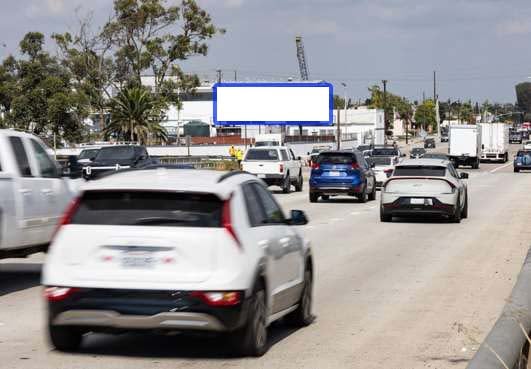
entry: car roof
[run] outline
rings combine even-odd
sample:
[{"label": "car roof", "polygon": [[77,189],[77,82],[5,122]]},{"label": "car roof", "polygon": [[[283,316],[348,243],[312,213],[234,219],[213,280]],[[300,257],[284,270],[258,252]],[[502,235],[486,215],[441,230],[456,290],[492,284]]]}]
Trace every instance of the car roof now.
[{"label": "car roof", "polygon": [[124,170],[102,178],[98,180],[91,181],[82,187],[82,191],[109,190],[130,190],[192,192],[212,193],[223,199],[228,199],[231,195],[236,187],[244,182],[251,181],[261,182],[254,175],[241,171],[228,172],[209,170],[183,169],[156,168],[152,169]]},{"label": "car roof", "polygon": [[290,149],[286,146],[254,146],[256,147],[251,147],[247,150],[258,150],[277,149],[284,149],[288,150]]},{"label": "car roof", "polygon": [[434,158],[420,158],[418,159],[406,159],[401,162],[396,166],[442,166],[446,167],[451,163],[447,160],[440,159]]}]

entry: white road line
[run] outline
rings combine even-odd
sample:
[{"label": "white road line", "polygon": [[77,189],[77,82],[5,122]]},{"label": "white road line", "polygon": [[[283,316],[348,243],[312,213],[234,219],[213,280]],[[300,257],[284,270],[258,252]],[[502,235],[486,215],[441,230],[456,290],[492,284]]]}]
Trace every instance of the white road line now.
[{"label": "white road line", "polygon": [[336,222],[341,221],[344,219],[342,218],[332,218],[331,217],[330,222]]},{"label": "white road line", "polygon": [[498,167],[490,171],[490,173],[494,173],[499,170],[507,167],[511,165],[514,165],[512,164],[514,163],[510,162],[506,164]]},{"label": "white road line", "polygon": [[355,211],[350,213],[352,215],[358,215],[362,213]]}]

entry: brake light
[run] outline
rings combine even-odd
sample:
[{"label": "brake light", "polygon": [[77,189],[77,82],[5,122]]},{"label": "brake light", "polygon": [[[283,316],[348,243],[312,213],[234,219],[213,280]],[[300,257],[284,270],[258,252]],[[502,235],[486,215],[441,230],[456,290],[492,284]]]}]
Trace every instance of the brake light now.
[{"label": "brake light", "polygon": [[311,168],[316,170],[320,169],[320,164],[315,162],[312,162]]},{"label": "brake light", "polygon": [[283,173],[284,171],[284,166],[285,165],[281,164],[280,163],[279,168],[280,173]]},{"label": "brake light", "polygon": [[360,167],[358,163],[352,163],[351,167],[355,170],[360,169]]},{"label": "brake light", "polygon": [[79,207],[80,203],[80,197],[76,197],[70,202],[62,216],[53,233],[51,239],[52,241],[55,237],[60,228],[65,225],[70,224],[75,213]]},{"label": "brake light", "polygon": [[241,301],[241,292],[236,291],[226,292],[209,292],[195,291],[191,292],[190,296],[197,298],[201,300],[205,303],[210,306],[233,306],[238,305]]},{"label": "brake light", "polygon": [[226,230],[236,243],[241,250],[242,245],[236,233],[232,224],[231,213],[231,208],[230,210],[231,203],[230,199],[226,201],[225,201],[223,205],[221,222],[223,227]]},{"label": "brake light", "polygon": [[48,301],[53,302],[57,302],[65,300],[67,298],[79,290],[78,288],[58,287],[48,287],[44,289],[44,296],[47,300]]}]

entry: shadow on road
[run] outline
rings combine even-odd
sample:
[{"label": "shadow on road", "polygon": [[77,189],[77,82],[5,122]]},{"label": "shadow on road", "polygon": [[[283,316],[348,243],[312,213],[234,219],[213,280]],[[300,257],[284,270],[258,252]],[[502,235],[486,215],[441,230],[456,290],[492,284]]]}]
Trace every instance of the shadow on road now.
[{"label": "shadow on road", "polygon": [[[129,357],[160,358],[187,358],[210,359],[241,359],[229,344],[226,336],[206,336],[182,334],[170,335],[160,335],[149,333],[125,333],[120,335],[91,334],[87,336],[79,353],[89,355],[107,355]],[[269,343],[270,347],[283,340],[297,330],[280,324],[273,324],[269,330]]]},{"label": "shadow on road", "polygon": [[0,263],[0,296],[37,286],[40,285],[42,264],[40,263]]},{"label": "shadow on road", "polygon": [[440,217],[394,217],[393,219],[393,223],[414,223],[435,224],[455,224],[448,219]]}]

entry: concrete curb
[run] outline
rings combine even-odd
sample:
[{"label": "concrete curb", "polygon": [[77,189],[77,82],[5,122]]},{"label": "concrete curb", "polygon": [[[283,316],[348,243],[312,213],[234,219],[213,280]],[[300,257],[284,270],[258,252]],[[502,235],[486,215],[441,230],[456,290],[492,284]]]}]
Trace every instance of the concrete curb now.
[{"label": "concrete curb", "polygon": [[496,356],[494,352],[501,358],[508,368],[512,369],[527,368],[525,364],[521,364],[527,361],[527,354],[528,349],[527,340],[520,326],[521,323],[526,332],[531,332],[531,248],[528,253],[521,271],[519,275],[510,297],[503,310],[501,315],[473,358],[468,364],[467,369],[505,369],[505,367]]}]

